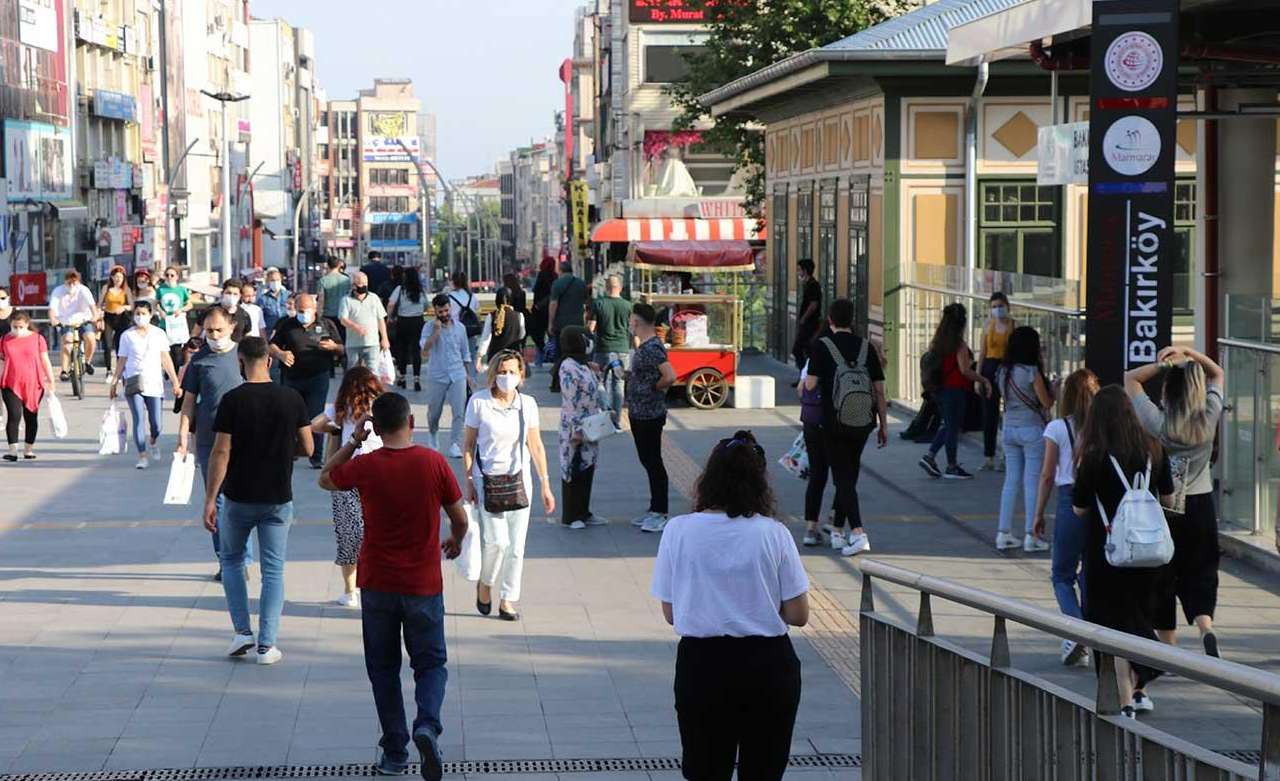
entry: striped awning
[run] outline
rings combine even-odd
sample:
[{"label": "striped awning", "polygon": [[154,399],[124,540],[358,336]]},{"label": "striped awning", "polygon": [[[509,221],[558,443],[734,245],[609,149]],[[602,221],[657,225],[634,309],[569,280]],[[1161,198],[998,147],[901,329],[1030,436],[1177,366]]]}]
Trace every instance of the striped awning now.
[{"label": "striped awning", "polygon": [[700,219],[694,218],[608,219],[598,224],[592,232],[590,241],[598,243],[610,242],[659,241],[766,241],[766,229],[756,218]]}]

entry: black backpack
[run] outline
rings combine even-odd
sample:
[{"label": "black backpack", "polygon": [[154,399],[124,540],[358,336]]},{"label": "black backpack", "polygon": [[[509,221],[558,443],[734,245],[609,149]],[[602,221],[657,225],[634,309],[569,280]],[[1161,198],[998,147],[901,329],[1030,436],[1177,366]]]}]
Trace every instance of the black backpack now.
[{"label": "black backpack", "polygon": [[459,303],[451,294],[450,298],[460,306],[459,322],[464,326],[468,338],[478,337],[482,333],[483,327],[476,313],[470,306],[472,302],[473,296],[469,293],[466,304]]},{"label": "black backpack", "polygon": [[928,350],[920,358],[920,375],[923,388],[926,392],[935,393],[943,389],[943,366],[941,354],[933,350]]}]

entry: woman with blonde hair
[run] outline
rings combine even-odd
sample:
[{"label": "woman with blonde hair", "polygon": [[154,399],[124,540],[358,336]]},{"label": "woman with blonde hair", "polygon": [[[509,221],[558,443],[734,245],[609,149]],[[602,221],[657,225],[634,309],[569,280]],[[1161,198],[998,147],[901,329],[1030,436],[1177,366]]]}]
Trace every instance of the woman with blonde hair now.
[{"label": "woman with blonde hair", "polygon": [[463,456],[466,479],[465,500],[476,507],[482,534],[482,561],[477,593],[477,611],[488,616],[492,608],[492,588],[499,586],[499,618],[513,622],[520,617],[514,605],[520,600],[524,553],[533,496],[531,469],[535,467],[541,484],[541,499],[548,516],[555,511],[556,504],[547,469],[546,455],[540,433],[538,405],[533,397],[518,391],[527,374],[525,359],[517,350],[506,350],[495,354],[490,362],[485,389],[475,392],[466,408]]},{"label": "woman with blonde hair", "polygon": [[[372,409],[373,402],[385,392],[385,386],[368,367],[356,366],[347,371],[333,402],[311,421],[312,431],[317,434],[330,434],[329,441],[334,452],[345,442],[351,441],[358,420]],[[363,510],[358,490],[330,492],[337,550],[334,562],[341,568],[345,592],[334,602],[345,607],[359,608],[360,604],[357,586],[357,565],[364,532]],[[370,433],[354,454],[353,459],[381,448],[382,442],[377,434]]]},{"label": "woman with blonde hair", "polygon": [[[1225,373],[1219,365],[1203,354],[1186,347],[1167,347],[1158,354],[1156,363],[1134,369],[1125,374],[1125,387],[1146,430],[1158,438],[1168,453],[1175,490],[1169,524],[1175,547],[1174,558],[1163,574],[1154,623],[1161,640],[1176,646],[1176,601],[1181,603],[1185,620],[1198,628],[1206,655],[1219,656],[1218,640],[1213,623],[1218,587],[1219,552],[1217,520],[1213,499],[1213,484],[1210,472],[1214,438],[1223,407]],[[1163,410],[1149,398],[1143,386],[1163,373]]]},{"label": "woman with blonde hair", "polygon": [[[1077,592],[1077,583],[1083,593],[1083,582],[1079,576],[1085,544],[1085,520],[1074,513],[1072,508],[1073,488],[1075,481],[1075,444],[1095,396],[1100,388],[1098,379],[1090,369],[1081,368],[1069,375],[1063,384],[1059,405],[1059,417],[1048,424],[1044,431],[1045,449],[1035,512],[1037,536],[1043,536],[1045,529],[1044,515],[1051,489],[1057,488],[1057,507],[1054,519],[1051,576],[1054,591],[1061,613],[1076,618],[1083,618],[1083,594]],[[1062,644],[1062,664],[1087,666],[1089,662],[1088,649],[1065,639]]]},{"label": "woman with blonde hair", "polygon": [[495,309],[485,321],[476,350],[475,365],[477,373],[481,372],[496,354],[505,350],[516,349],[525,337],[525,323],[523,315],[512,305],[512,293],[505,287],[500,287],[495,293]]}]

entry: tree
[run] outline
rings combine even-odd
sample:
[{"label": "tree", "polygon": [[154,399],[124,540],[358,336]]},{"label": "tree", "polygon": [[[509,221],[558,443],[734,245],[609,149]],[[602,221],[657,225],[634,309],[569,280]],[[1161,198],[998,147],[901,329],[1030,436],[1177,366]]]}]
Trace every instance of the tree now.
[{"label": "tree", "polygon": [[[686,80],[671,85],[667,90],[682,113],[675,123],[674,130],[694,129],[709,119],[698,97],[789,56],[839,40],[893,16],[907,8],[910,0],[740,0],[719,5],[703,49],[683,56],[688,70]],[[732,158],[739,170],[748,170],[746,208],[753,214],[762,214],[765,197],[764,154],[764,135],[742,117],[718,117],[704,134],[703,147]]]}]

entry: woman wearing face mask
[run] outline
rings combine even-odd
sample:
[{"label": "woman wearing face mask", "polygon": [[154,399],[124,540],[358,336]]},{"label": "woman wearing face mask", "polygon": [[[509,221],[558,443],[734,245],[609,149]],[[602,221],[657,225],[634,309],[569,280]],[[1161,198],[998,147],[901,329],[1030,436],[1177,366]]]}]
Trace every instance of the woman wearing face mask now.
[{"label": "woman wearing face mask", "polygon": [[112,369],[112,354],[118,354],[121,335],[132,326],[133,291],[128,287],[124,267],[117,265],[111,269],[108,281],[99,294],[99,308],[103,313],[103,355],[105,367],[109,373]]},{"label": "woman wearing face mask", "polygon": [[[162,372],[169,377],[176,396],[182,396],[180,385],[169,351],[169,342],[163,331],[151,325],[152,309],[148,301],[136,301],[133,308],[133,327],[121,335],[117,364],[110,385],[110,399],[116,399],[121,376],[125,381],[125,393],[133,423],[134,442],[138,458],[134,468],[147,469],[149,453],[151,461],[158,461],[160,456],[158,442],[161,431],[162,407],[164,393]],[[146,437],[143,426],[144,416],[149,426],[150,439]]]},{"label": "woman wearing face mask", "polygon": [[1004,359],[1009,338],[1016,326],[1016,322],[1011,319],[1008,299],[1003,292],[994,292],[990,299],[990,317],[984,329],[979,356],[980,374],[992,383],[993,389],[991,396],[982,399],[984,459],[980,471],[1003,469],[1003,459],[996,461],[996,445],[1000,419],[1000,391],[996,379],[996,375]]},{"label": "woman wearing face mask", "polygon": [[0,340],[10,333],[12,326],[12,319],[17,310],[13,307],[8,289],[0,285]]},{"label": "woman wearing face mask", "polygon": [[150,303],[153,313],[157,308],[158,295],[156,289],[153,285],[150,272],[144,269],[140,269],[135,272],[134,279],[134,290],[133,301],[146,301]]},{"label": "woman wearing face mask", "polygon": [[38,429],[37,414],[44,393],[54,389],[54,375],[48,356],[48,346],[45,338],[32,330],[29,315],[18,310],[6,318],[12,328],[8,334],[0,338],[0,396],[3,400],[7,415],[6,430],[9,452],[4,455],[4,460],[15,463],[18,459],[18,433],[20,424],[25,428],[25,459],[35,459],[34,446]]},{"label": "woman wearing face mask", "polygon": [[475,367],[478,374],[497,353],[510,349],[518,349],[525,336],[525,322],[523,317],[511,303],[511,293],[506,287],[500,287],[495,293],[495,310],[486,318],[476,351]]},{"label": "woman wearing face mask", "polygon": [[608,524],[606,520],[592,513],[589,508],[592,485],[599,452],[598,443],[584,441],[582,428],[584,419],[599,412],[599,380],[589,364],[587,330],[581,326],[567,326],[560,334],[561,355],[553,369],[551,391],[561,393],[562,402],[559,432],[559,448],[561,471],[562,524],[576,530]]},{"label": "woman wearing face mask", "polygon": [[555,511],[555,497],[551,491],[544,449],[540,434],[537,403],[534,398],[517,390],[527,374],[524,356],[513,350],[497,354],[490,363],[486,389],[476,392],[467,405],[463,453],[466,482],[465,500],[475,505],[480,518],[483,542],[481,574],[477,589],[477,611],[487,616],[492,609],[492,588],[499,585],[499,618],[515,622],[519,617],[514,604],[520,599],[524,550],[533,497],[532,470],[535,466],[541,485],[541,500],[548,516]]}]

